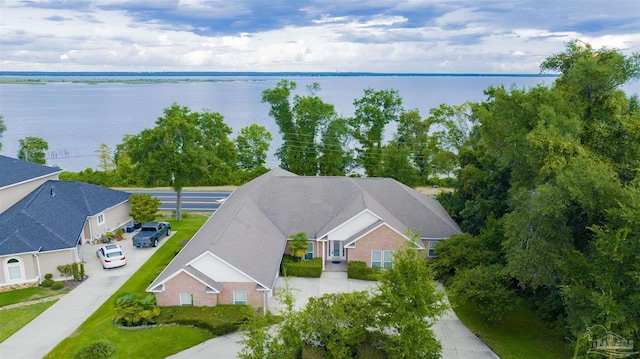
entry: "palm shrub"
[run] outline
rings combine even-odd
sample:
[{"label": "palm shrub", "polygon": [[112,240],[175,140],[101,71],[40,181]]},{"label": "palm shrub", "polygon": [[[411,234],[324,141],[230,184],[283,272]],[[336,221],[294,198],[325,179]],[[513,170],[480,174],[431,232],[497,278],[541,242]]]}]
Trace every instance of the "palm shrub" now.
[{"label": "palm shrub", "polygon": [[161,311],[159,307],[156,306],[155,295],[151,294],[141,298],[133,294],[124,294],[116,299],[116,313],[113,322],[116,324],[124,326],[134,326],[154,324]]},{"label": "palm shrub", "polygon": [[290,242],[291,254],[295,257],[302,259],[306,253],[308,246],[308,238],[305,232],[301,232],[288,236],[291,240]]}]

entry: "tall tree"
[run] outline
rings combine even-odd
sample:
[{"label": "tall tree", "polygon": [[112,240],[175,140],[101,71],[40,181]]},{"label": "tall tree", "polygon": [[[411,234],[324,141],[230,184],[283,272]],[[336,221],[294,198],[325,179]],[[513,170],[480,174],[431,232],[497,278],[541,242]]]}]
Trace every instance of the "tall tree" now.
[{"label": "tall tree", "polygon": [[277,150],[276,155],[280,160],[282,168],[300,175],[317,175],[318,167],[319,147],[317,143],[317,137],[322,126],[336,117],[334,106],[324,102],[315,94],[321,89],[317,82],[307,87],[309,96],[292,95],[297,83],[287,80],[281,80],[274,89],[264,90],[262,96],[262,101],[271,104],[269,115],[274,118],[283,139],[281,147]]},{"label": "tall tree", "polygon": [[381,153],[382,159],[379,171],[379,176],[392,178],[410,187],[416,187],[419,183],[419,172],[412,162],[411,150],[409,146],[404,146],[400,144],[394,139],[384,146]]},{"label": "tall tree", "polygon": [[640,73],[640,55],[625,56],[616,50],[604,49],[595,50],[585,43],[570,42],[565,52],[554,55],[541,64],[542,71],[559,71],[561,75],[551,88],[540,86],[529,89],[490,88],[486,92],[488,100],[472,106],[472,115],[477,121],[477,130],[470,139],[471,146],[461,151],[460,189],[452,203],[464,227],[482,233],[487,218],[496,217],[504,230],[502,244],[508,272],[541,313],[563,327],[570,337],[579,338],[594,324],[634,340],[640,339],[640,314],[636,305],[639,291],[637,257],[638,191],[640,160],[640,116],[636,98],[630,98],[619,88],[625,83],[637,79]]},{"label": "tall tree", "polygon": [[114,160],[113,151],[106,143],[102,143],[97,150],[94,151],[99,159],[98,168],[105,172],[112,171],[116,169],[115,161]]},{"label": "tall tree", "polygon": [[[4,116],[0,115],[0,140],[2,139],[3,134],[6,130],[6,125],[4,124],[3,117]],[[2,141],[0,141],[0,151],[2,150]]]},{"label": "tall tree", "polygon": [[24,160],[35,163],[42,164],[46,164],[46,151],[49,147],[47,142],[43,139],[38,137],[28,137],[19,140],[20,147],[18,153],[18,158]]},{"label": "tall tree", "polygon": [[402,100],[397,91],[392,89],[375,91],[374,89],[369,88],[365,89],[363,97],[354,101],[355,111],[354,117],[349,120],[353,135],[360,145],[358,149],[360,163],[364,169],[367,176],[372,177],[379,176],[380,168],[382,161],[381,156],[384,138],[384,134],[385,128],[389,123],[397,121],[402,111]]},{"label": "tall tree", "polygon": [[319,168],[319,174],[325,176],[343,176],[350,172],[353,166],[354,158],[353,150],[349,146],[350,140],[352,139],[347,119],[341,118],[335,118],[326,125],[322,133],[320,148],[320,156],[318,160]]},{"label": "tall tree", "polygon": [[164,116],[157,119],[155,128],[143,130],[139,135],[125,137],[126,143],[121,148],[125,149],[132,162],[139,177],[145,185],[162,186],[170,185],[177,193],[176,219],[181,220],[182,189],[186,186],[195,186],[207,183],[220,169],[223,173],[226,167],[234,165],[236,161],[233,143],[226,137],[233,131],[223,121],[223,116],[218,113],[205,111],[201,112],[193,112],[187,107],[175,104],[164,110]]},{"label": "tall tree", "polygon": [[238,152],[238,160],[240,168],[247,170],[253,170],[264,165],[272,137],[271,133],[267,131],[265,127],[257,124],[253,124],[249,126],[244,127],[240,130],[240,134],[236,137],[235,141]]}]

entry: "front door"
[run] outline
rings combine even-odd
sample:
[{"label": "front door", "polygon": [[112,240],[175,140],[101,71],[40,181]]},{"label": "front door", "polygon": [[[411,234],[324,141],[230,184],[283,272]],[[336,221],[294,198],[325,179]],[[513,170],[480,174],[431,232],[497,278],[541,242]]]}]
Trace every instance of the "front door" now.
[{"label": "front door", "polygon": [[345,250],[343,241],[329,241],[329,248],[328,259],[333,260],[344,260],[345,258]]}]

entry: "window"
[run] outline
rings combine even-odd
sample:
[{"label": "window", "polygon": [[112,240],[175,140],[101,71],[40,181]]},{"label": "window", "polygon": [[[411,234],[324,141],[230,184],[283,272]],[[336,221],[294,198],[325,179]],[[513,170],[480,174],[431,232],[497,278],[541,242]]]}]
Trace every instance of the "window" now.
[{"label": "window", "polygon": [[383,261],[384,259],[383,265],[384,269],[388,269],[392,268],[393,262],[393,251],[384,251],[383,254]]},{"label": "window", "polygon": [[189,293],[180,293],[180,305],[183,306],[193,306],[193,294]]},{"label": "window", "polygon": [[21,261],[19,259],[15,258],[10,258],[6,263],[6,271],[8,274],[8,280],[10,281],[19,280],[23,279],[23,265]]},{"label": "window", "polygon": [[439,243],[436,241],[429,241],[428,244],[428,257],[437,257],[436,253],[435,252],[435,246]]},{"label": "window", "polygon": [[234,290],[233,295],[234,304],[239,305],[247,305],[247,292],[245,291],[235,291]]},{"label": "window", "polygon": [[104,213],[100,213],[97,217],[97,221],[98,225],[101,225],[105,223],[105,220]]},{"label": "window", "polygon": [[314,243],[310,241],[309,240],[307,251],[305,255],[305,259],[313,259],[314,253]]},{"label": "window", "polygon": [[371,252],[372,254],[371,266],[374,268],[382,268],[387,269],[392,268],[393,251],[387,251],[375,250]]}]

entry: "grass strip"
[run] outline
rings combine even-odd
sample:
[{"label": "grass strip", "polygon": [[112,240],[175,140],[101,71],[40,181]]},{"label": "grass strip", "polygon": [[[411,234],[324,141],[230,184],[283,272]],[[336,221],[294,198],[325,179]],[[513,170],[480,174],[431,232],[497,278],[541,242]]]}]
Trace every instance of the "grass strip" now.
[{"label": "grass strip", "polygon": [[32,287],[30,288],[26,288],[15,290],[0,293],[0,307],[18,303],[30,301],[58,295],[68,293],[70,288],[66,287],[60,290],[53,290],[49,288],[39,287]]},{"label": "grass strip", "polygon": [[58,301],[54,300],[52,301],[44,302],[0,311],[0,323],[3,323],[0,327],[0,343],[4,341],[19,330],[55,303]]},{"label": "grass strip", "polygon": [[507,313],[501,321],[491,322],[484,321],[471,304],[452,303],[454,311],[461,321],[497,354],[501,359],[544,359],[569,358],[573,356],[569,349],[560,332],[546,327],[541,320],[527,305],[525,301],[520,300],[515,309]]},{"label": "grass strip", "polygon": [[193,327],[173,326],[163,326],[139,330],[130,330],[120,329],[114,326],[111,321],[115,313],[115,300],[120,296],[127,293],[137,293],[144,294],[146,288],[173,258],[181,248],[181,243],[190,239],[209,217],[190,215],[180,221],[170,220],[172,229],[177,232],[162,246],[149,259],[130,279],[76,330],[72,336],[66,338],[53,349],[45,358],[72,358],[81,347],[98,340],[105,339],[115,344],[116,350],[110,359],[127,358],[164,358],[198,344],[213,337],[209,331]]}]

